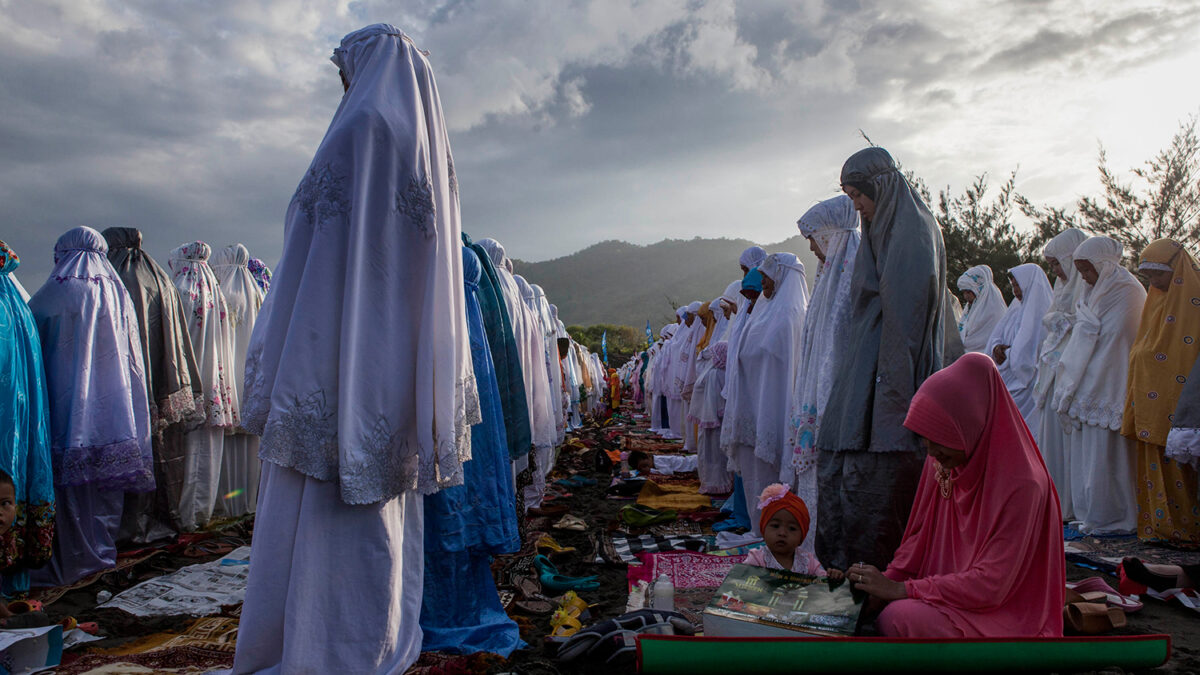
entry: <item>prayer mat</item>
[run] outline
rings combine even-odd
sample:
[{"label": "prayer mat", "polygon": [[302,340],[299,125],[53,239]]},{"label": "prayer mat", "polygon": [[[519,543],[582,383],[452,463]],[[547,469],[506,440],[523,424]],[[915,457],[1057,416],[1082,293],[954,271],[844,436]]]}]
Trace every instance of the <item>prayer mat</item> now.
[{"label": "prayer mat", "polygon": [[661,486],[668,485],[694,488],[694,491],[698,493],[700,484],[697,472],[693,471],[691,472],[678,472],[670,475],[658,474],[653,474],[653,480]]},{"label": "prayer mat", "polygon": [[96,572],[70,585],[59,587],[32,589],[29,594],[29,598],[39,600],[44,605],[49,605],[56,601],[68,592],[89,586],[108,574],[130,568],[166,551],[166,549],[147,550],[139,555],[119,556],[114,567]]},{"label": "prayer mat", "polygon": [[661,575],[666,574],[676,589],[704,588],[714,592],[722,583],[733,565],[745,561],[745,555],[731,556],[718,556],[709,554],[686,552],[666,552],[662,553],[642,553],[637,556],[641,566],[630,566],[627,575],[630,586],[642,581],[653,584]]},{"label": "prayer mat", "polygon": [[441,652],[422,652],[417,661],[406,671],[404,675],[485,675],[496,670],[505,663],[505,659],[495,654],[482,652],[465,655],[452,654]]},{"label": "prayer mat", "polygon": [[232,666],[235,653],[238,619],[224,617],[211,617],[195,620],[181,633],[156,633],[112,649],[92,649],[77,659],[54,670],[60,675],[73,675],[85,673],[145,673],[158,672],[188,674],[209,672],[216,668],[228,668]]},{"label": "prayer mat", "polygon": [[708,509],[712,507],[711,497],[698,493],[698,487],[673,485],[662,485],[654,480],[648,480],[642,488],[637,500],[639,504],[662,510],[674,510],[678,512],[692,511],[700,509]]},{"label": "prayer mat", "polygon": [[1085,536],[1081,539],[1065,541],[1066,561],[1115,576],[1117,568],[1125,557],[1136,557],[1147,563],[1183,565],[1200,563],[1200,553],[1167,548],[1161,546],[1140,542],[1135,536],[1113,537],[1101,537]]},{"label": "prayer mat", "polygon": [[712,545],[711,537],[699,535],[668,536],[663,537],[650,534],[642,535],[629,535],[621,533],[615,533],[610,536],[615,557],[625,564],[638,563],[638,553],[651,553],[673,551],[683,551],[704,552]]},{"label": "prayer mat", "polygon": [[989,639],[963,640],[863,638],[730,638],[641,635],[638,639],[638,672],[689,675],[732,672],[752,662],[755,673],[794,673],[800,663],[806,672],[957,672],[1088,671],[1117,667],[1129,670],[1153,668],[1165,664],[1170,656],[1170,635],[1069,638]]}]

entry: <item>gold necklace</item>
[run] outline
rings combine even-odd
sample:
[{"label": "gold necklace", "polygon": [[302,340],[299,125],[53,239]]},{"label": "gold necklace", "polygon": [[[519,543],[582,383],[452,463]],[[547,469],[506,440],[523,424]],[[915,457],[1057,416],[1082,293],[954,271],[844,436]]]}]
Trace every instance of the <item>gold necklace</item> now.
[{"label": "gold necklace", "polygon": [[939,464],[936,471],[936,479],[939,485],[939,492],[942,497],[946,499],[950,498],[953,486],[953,478],[948,470]]}]

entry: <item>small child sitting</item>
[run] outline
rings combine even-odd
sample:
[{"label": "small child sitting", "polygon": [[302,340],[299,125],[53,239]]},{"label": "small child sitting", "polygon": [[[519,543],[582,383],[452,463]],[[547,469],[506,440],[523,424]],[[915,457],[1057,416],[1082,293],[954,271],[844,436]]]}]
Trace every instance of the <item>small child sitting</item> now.
[{"label": "small child sitting", "polygon": [[[17,516],[17,505],[15,485],[12,478],[4,471],[0,469],[0,537],[7,533],[14,523]],[[51,625],[49,619],[40,611],[27,611],[16,614],[8,608],[7,601],[0,601],[0,628],[7,629],[27,628]],[[24,605],[28,610],[29,604],[23,602],[18,604]]]},{"label": "small child sitting", "polygon": [[[760,512],[760,529],[764,538],[764,546],[752,550],[745,559],[746,564],[772,569],[778,569],[821,577],[827,576],[826,572],[813,555],[799,549],[807,535],[810,523],[810,514],[804,501],[790,492],[786,486],[777,483],[769,486],[761,493],[758,504]],[[841,579],[842,573],[837,570],[832,570],[827,574],[831,579]]]}]

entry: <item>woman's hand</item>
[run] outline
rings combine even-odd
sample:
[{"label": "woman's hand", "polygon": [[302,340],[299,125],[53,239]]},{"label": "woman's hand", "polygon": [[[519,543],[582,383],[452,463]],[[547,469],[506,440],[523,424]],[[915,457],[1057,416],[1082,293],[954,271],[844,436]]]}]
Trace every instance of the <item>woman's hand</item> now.
[{"label": "woman's hand", "polygon": [[856,589],[861,590],[876,598],[886,601],[897,600],[907,598],[906,586],[901,582],[892,581],[883,575],[875,566],[859,563],[850,567],[847,574]]},{"label": "woman's hand", "polygon": [[1006,353],[1010,346],[1008,345],[996,345],[993,350],[992,357],[996,364],[999,365],[1003,364],[1007,358]]},{"label": "woman's hand", "polygon": [[835,581],[840,581],[845,578],[845,574],[843,571],[836,569],[828,569],[827,572],[827,576],[830,580]]}]

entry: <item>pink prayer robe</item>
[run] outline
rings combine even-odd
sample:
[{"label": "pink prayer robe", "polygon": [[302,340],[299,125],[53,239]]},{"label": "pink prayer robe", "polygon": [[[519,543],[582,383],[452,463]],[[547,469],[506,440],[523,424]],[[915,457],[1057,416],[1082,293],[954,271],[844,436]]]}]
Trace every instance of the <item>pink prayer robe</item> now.
[{"label": "pink prayer robe", "polygon": [[928,456],[903,540],[884,576],[904,583],[909,598],[891,602],[878,618],[882,634],[898,637],[1061,637],[1063,632],[1062,608],[1064,601],[1065,565],[1059,500],[1035,442],[993,362],[987,356],[971,353],[928,378],[914,397],[903,426],[936,444],[967,451],[967,463],[951,470],[949,496],[945,498],[937,476],[939,464]]}]

